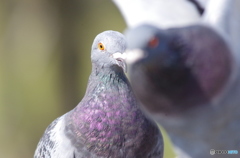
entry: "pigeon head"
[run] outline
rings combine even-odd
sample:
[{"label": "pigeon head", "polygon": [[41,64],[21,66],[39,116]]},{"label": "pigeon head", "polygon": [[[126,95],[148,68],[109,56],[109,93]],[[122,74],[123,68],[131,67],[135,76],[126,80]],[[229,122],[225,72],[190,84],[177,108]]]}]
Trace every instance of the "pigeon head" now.
[{"label": "pigeon head", "polygon": [[140,26],[133,29],[127,30],[126,33],[128,48],[128,53],[127,62],[130,64],[135,63],[148,63],[148,65],[150,65],[154,63],[155,60],[158,64],[160,59],[160,61],[161,65],[165,67],[177,66],[176,64],[180,58],[180,54],[173,50],[172,47],[167,47],[174,44],[172,39],[173,37],[162,30],[150,25],[140,25]]},{"label": "pigeon head", "polygon": [[133,89],[141,101],[152,111],[177,111],[189,109],[198,105],[210,105],[207,103],[217,103],[219,96],[223,93],[231,75],[232,65],[232,57],[231,52],[226,43],[215,31],[208,27],[199,25],[186,27],[163,30],[150,25],[141,25],[135,28],[132,28],[126,31],[126,36],[128,48],[126,60],[130,67],[130,79],[133,81],[132,84]]},{"label": "pigeon head", "polygon": [[126,73],[126,64],[124,59],[122,56],[122,55],[125,51],[126,47],[126,41],[124,35],[121,34],[121,33],[114,31],[104,31],[96,36],[92,45],[91,60],[94,66],[104,68],[116,68],[119,70],[123,69]]}]

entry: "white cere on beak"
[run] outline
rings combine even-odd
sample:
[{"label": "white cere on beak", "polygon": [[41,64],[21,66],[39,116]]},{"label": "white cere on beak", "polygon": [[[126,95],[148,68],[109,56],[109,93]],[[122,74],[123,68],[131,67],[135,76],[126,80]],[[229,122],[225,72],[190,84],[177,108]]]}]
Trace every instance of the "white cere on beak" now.
[{"label": "white cere on beak", "polygon": [[126,61],[127,56],[125,52],[122,53],[118,52],[113,54],[112,53],[112,57],[116,60],[118,65],[123,68],[123,69],[126,74],[127,70],[127,66]]}]

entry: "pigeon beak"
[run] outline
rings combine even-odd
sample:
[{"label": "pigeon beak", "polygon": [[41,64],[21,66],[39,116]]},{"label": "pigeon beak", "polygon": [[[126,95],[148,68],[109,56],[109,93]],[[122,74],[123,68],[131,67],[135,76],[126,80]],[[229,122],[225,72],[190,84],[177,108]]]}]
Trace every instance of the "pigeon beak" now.
[{"label": "pigeon beak", "polygon": [[127,58],[126,61],[128,64],[132,64],[145,57],[146,56],[143,50],[139,49],[133,49],[131,50],[127,50],[126,53]]},{"label": "pigeon beak", "polygon": [[123,53],[117,52],[118,53],[114,53],[112,56],[116,61],[117,65],[121,67],[122,69],[123,67],[123,69],[126,74],[127,70],[126,58],[126,54],[124,51]]}]

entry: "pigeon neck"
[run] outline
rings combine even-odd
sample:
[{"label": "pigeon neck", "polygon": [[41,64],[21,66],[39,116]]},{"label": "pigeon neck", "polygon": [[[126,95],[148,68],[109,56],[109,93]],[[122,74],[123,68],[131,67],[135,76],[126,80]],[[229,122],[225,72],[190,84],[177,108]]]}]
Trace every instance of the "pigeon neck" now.
[{"label": "pigeon neck", "polygon": [[94,65],[93,63],[92,68],[92,72],[90,77],[102,80],[106,80],[107,81],[111,79],[123,79],[125,81],[127,80],[122,68],[118,67],[117,65],[113,65],[109,67],[107,67],[103,65]]},{"label": "pigeon neck", "polygon": [[[136,103],[129,83],[126,77],[123,73],[112,71],[106,71],[109,73],[103,73],[103,69],[102,72],[95,73],[93,70],[89,78],[87,89],[85,95],[80,104],[76,105],[78,106],[73,110],[75,114],[74,114],[76,118],[87,115],[84,111],[91,111],[95,109],[97,109],[100,111],[106,112],[106,109],[118,111],[118,107],[119,108],[124,111],[124,109],[127,111],[126,109],[137,109]],[[87,116],[93,116],[96,114],[92,113],[88,113]],[[83,120],[87,118],[82,118],[80,119],[75,119],[78,120]],[[115,116],[116,119],[121,116]],[[76,126],[79,126],[77,122]],[[131,114],[130,112],[129,115]]]},{"label": "pigeon neck", "polygon": [[[109,149],[112,145],[114,150],[118,150],[117,144],[121,142],[120,140],[131,140],[137,138],[136,133],[139,135],[142,135],[142,133],[136,131],[142,131],[139,125],[143,125],[144,129],[156,132],[155,127],[150,125],[138,107],[130,86],[126,77],[123,72],[115,71],[111,70],[110,72],[104,69],[98,72],[94,68],[90,76],[86,93],[84,97],[77,107],[68,113],[67,122],[70,122],[66,129],[68,136],[72,138],[72,142],[78,146],[81,146],[83,141],[87,146],[87,150],[91,151],[93,150],[97,155],[106,152],[108,155]],[[109,148],[104,147],[107,145]]]}]

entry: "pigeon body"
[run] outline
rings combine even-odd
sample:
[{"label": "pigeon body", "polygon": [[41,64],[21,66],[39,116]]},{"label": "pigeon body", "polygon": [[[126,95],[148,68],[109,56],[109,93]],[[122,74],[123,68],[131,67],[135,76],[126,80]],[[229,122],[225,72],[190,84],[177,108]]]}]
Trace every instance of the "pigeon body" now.
[{"label": "pigeon body", "polygon": [[[129,48],[138,49],[135,55],[140,54],[134,62],[131,58],[130,71],[130,78],[134,92],[149,115],[166,129],[173,143],[175,150],[180,158],[192,158],[213,157],[209,153],[210,149],[221,150],[235,150],[240,148],[240,135],[238,134],[240,122],[240,110],[238,96],[240,93],[240,83],[236,82],[235,61],[234,56],[230,49],[223,39],[212,30],[204,26],[194,26],[178,29],[161,30],[157,28],[153,28],[153,32],[157,30],[159,32],[147,40],[147,36],[142,29],[149,26],[140,26],[136,29],[142,30],[136,36],[136,41],[130,34],[137,30],[130,30],[127,34]],[[158,43],[154,46],[154,41],[157,37]],[[226,155],[214,155],[217,157],[226,157]],[[139,46],[135,48],[137,41],[139,42]],[[234,154],[233,157],[238,157]],[[139,37],[143,35],[142,39]]]},{"label": "pigeon body", "polygon": [[81,102],[72,110],[54,121],[46,130],[35,151],[35,158],[108,158],[158,158],[163,156],[163,142],[161,134],[159,130],[155,124],[146,118],[139,108],[128,81],[123,71],[125,66],[124,60],[120,58],[115,54],[120,54],[125,51],[126,43],[124,36],[118,32],[112,31],[105,31],[97,36],[94,41],[92,47],[91,59],[92,61],[92,70],[85,95]]},{"label": "pigeon body", "polygon": [[191,26],[179,27],[177,24],[175,28],[163,29],[156,27],[155,23],[147,24],[131,28],[126,33],[127,41],[129,49],[134,53],[128,53],[128,58],[130,69],[129,74],[133,89],[138,99],[142,102],[142,106],[149,115],[151,117],[164,127],[171,139],[178,158],[212,158],[239,157],[239,154],[228,155],[224,154],[220,154],[210,155],[210,150],[240,150],[240,137],[239,133],[240,123],[240,102],[239,98],[240,90],[240,75],[239,71],[240,55],[240,47],[239,43],[240,37],[240,1],[236,0],[211,0],[207,6],[201,21]]}]

